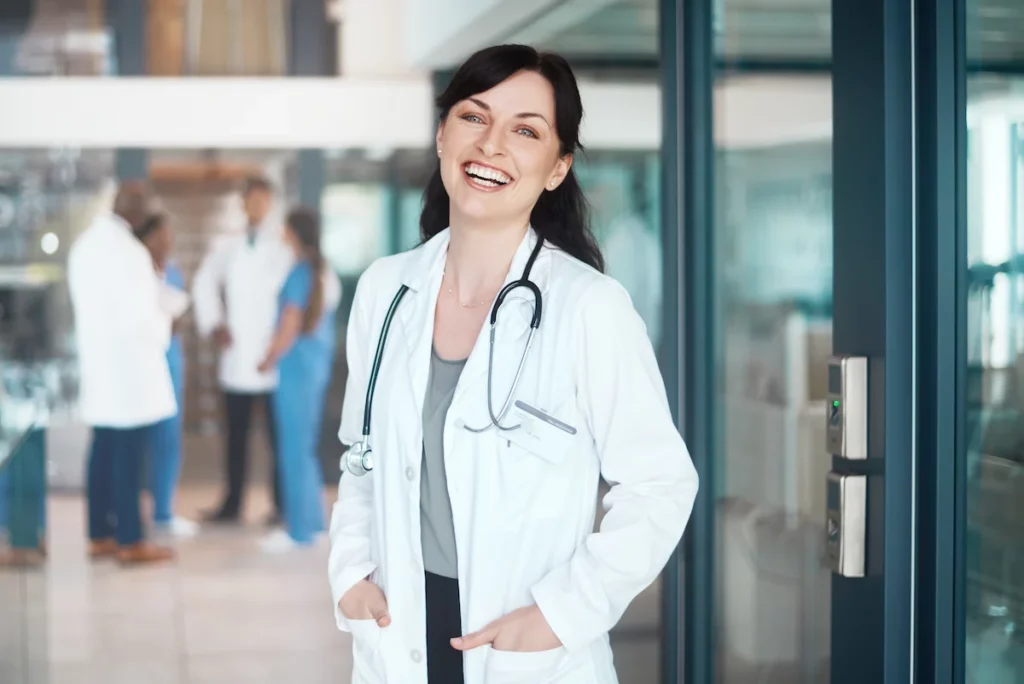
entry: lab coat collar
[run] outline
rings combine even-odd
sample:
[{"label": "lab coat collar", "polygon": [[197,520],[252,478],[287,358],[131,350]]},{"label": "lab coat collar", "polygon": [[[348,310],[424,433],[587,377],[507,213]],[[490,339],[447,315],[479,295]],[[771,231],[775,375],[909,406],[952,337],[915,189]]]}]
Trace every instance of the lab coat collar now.
[{"label": "lab coat collar", "polygon": [[[440,290],[451,229],[445,229],[415,250],[411,263],[403,275],[403,283],[411,290],[399,310],[409,347],[409,371],[417,404],[422,404],[429,375],[429,363],[437,298]],[[518,287],[508,295],[499,311],[495,341],[495,364],[506,365],[508,359],[518,359],[528,331],[534,305],[532,292],[527,287]],[[490,317],[489,313],[461,376],[453,400],[453,406],[468,392],[485,386],[489,353]],[[519,279],[539,236],[531,226],[526,232],[513,258],[504,285]],[[552,248],[546,244],[536,259],[530,277],[542,294],[546,293],[550,277]],[[496,397],[495,402],[503,401],[503,397]]]},{"label": "lab coat collar", "polygon": [[253,226],[247,224],[243,233],[247,244],[259,244],[271,240],[280,240],[283,236],[283,227],[269,215],[261,222]]},{"label": "lab coat collar", "polygon": [[[446,228],[414,250],[411,262],[403,274],[402,282],[414,292],[432,288],[434,279],[439,282],[444,270],[448,246],[450,242],[450,228]],[[504,285],[520,278],[534,246],[539,236],[531,225],[524,236],[513,258]],[[550,267],[550,245],[546,245],[538,256],[529,277],[543,292],[547,284]],[[526,298],[532,300],[532,295],[524,288],[517,288],[509,297]]]}]

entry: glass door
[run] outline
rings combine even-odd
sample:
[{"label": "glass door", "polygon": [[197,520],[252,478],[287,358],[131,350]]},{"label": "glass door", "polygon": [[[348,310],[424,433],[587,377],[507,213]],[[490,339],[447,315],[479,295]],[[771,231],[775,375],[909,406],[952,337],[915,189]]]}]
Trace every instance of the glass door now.
[{"label": "glass door", "polygon": [[964,482],[964,535],[958,543],[962,561],[957,579],[963,602],[961,623],[962,683],[1009,684],[1024,681],[1024,215],[1021,210],[1024,167],[1024,6],[1012,0],[966,0],[967,99],[966,104],[966,191],[965,254],[960,255],[968,278],[959,304],[964,308],[966,384],[962,389],[965,434],[960,446],[960,472]]}]

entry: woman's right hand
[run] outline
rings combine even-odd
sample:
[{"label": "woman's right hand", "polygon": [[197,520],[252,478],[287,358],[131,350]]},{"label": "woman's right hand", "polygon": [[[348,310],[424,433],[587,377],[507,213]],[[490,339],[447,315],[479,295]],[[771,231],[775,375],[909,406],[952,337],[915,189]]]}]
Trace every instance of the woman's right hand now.
[{"label": "woman's right hand", "polygon": [[340,600],[338,606],[343,615],[350,620],[375,620],[380,627],[387,627],[391,620],[388,611],[387,601],[382,591],[376,584],[364,579],[360,581],[347,591]]}]

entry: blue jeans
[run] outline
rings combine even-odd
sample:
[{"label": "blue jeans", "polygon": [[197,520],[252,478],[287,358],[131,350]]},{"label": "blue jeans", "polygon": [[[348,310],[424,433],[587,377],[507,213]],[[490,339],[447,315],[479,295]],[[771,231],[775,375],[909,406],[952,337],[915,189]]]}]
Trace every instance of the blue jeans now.
[{"label": "blue jeans", "polygon": [[140,495],[143,462],[151,425],[126,429],[95,427],[89,459],[87,488],[89,537],[94,541],[114,538],[120,546],[127,546],[140,542],[143,538],[140,505]]}]

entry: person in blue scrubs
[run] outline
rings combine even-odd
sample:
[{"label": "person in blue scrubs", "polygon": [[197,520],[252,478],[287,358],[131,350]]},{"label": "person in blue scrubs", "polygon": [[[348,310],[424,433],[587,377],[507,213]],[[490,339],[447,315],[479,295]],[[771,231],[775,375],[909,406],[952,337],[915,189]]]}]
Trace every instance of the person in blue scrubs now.
[{"label": "person in blue scrubs", "polygon": [[295,209],[288,215],[285,237],[296,257],[296,263],[287,277],[279,296],[279,316],[277,330],[260,370],[266,371],[276,366],[279,372],[279,383],[273,399],[279,459],[278,464],[281,485],[286,532],[273,535],[264,542],[267,550],[281,550],[296,545],[309,545],[325,530],[322,474],[317,456],[317,448],[325,393],[330,379],[334,349],[336,303],[330,303],[325,295],[325,282],[330,275],[320,249],[320,223],[315,213],[305,209]]},{"label": "person in blue scrubs", "polygon": [[[173,505],[181,467],[183,421],[182,416],[185,364],[182,342],[178,330],[180,319],[172,322],[171,342],[166,355],[178,406],[178,413],[152,427],[147,435],[148,449],[148,487],[153,500],[153,524],[160,531],[183,537],[195,536],[199,528],[195,522],[173,515]],[[171,261],[170,256],[173,246],[173,233],[166,217],[155,214],[136,230],[136,235],[150,251],[156,268],[167,285],[184,293],[186,289],[184,276],[179,267]]]}]

